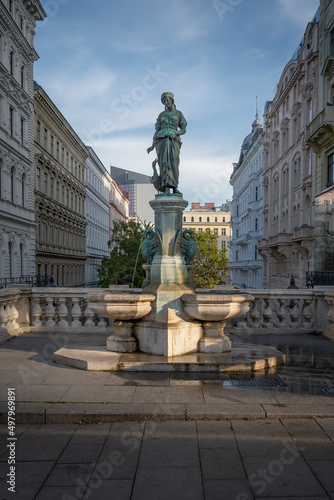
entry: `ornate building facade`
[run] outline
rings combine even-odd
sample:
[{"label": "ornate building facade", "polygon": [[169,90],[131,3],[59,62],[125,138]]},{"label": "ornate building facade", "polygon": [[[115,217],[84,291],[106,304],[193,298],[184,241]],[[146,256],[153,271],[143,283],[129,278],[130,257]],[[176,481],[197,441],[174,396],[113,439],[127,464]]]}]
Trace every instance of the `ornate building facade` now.
[{"label": "ornate building facade", "polygon": [[89,156],[86,161],[86,254],[87,258],[86,265],[86,286],[96,286],[98,283],[98,278],[97,267],[101,262],[103,258],[109,255],[108,242],[110,238],[110,231],[114,221],[119,220],[127,221],[128,217],[128,210],[129,202],[118,187],[92,148],[87,146]]},{"label": "ornate building facade", "polygon": [[[183,212],[183,228],[195,230],[198,232],[204,232],[207,228],[217,234],[217,244],[219,251],[223,248],[227,248],[227,256],[229,259],[229,245],[231,238],[231,203],[227,200],[226,203],[221,206],[216,207],[214,203],[207,203],[203,206],[198,203],[192,203],[190,209]],[[225,284],[229,284],[230,278],[226,275]]]},{"label": "ornate building facade", "polygon": [[232,236],[230,244],[231,249],[229,266],[232,284],[242,288],[262,288],[262,259],[258,251],[258,242],[262,239],[263,204],[263,129],[257,113],[252,126],[252,132],[244,139],[241,149],[239,161],[233,165],[233,172],[230,179],[230,183],[233,187],[232,210]]},{"label": "ornate building facade", "polygon": [[36,234],[36,274],[41,276],[46,275],[53,275],[55,282],[58,286],[84,286],[86,281],[86,243],[85,168],[88,150],[64,117],[40,85],[35,82],[35,215],[37,223]]},{"label": "ornate building facade", "polygon": [[305,144],[305,128],[317,114],[318,103],[318,13],[308,25],[299,47],[282,72],[274,100],[266,103],[264,115],[265,123],[263,182],[263,238],[259,244],[259,251],[263,259],[263,288],[287,288],[292,274],[295,278],[296,284],[299,288],[306,288],[306,272],[314,267],[314,211],[316,156],[310,147]]},{"label": "ornate building facade", "polygon": [[39,57],[34,49],[34,39],[36,22],[44,19],[46,15],[39,0],[1,0],[0,5],[0,278],[15,278],[35,275],[35,226],[34,203],[34,113],[33,64]]},{"label": "ornate building facade", "polygon": [[313,270],[315,271],[315,284],[329,284],[334,285],[334,2],[326,0],[320,0],[319,17],[319,63],[318,67],[319,75],[318,97],[319,101],[318,113],[314,114],[313,119],[306,128],[306,142],[317,155],[315,206],[315,258]]}]

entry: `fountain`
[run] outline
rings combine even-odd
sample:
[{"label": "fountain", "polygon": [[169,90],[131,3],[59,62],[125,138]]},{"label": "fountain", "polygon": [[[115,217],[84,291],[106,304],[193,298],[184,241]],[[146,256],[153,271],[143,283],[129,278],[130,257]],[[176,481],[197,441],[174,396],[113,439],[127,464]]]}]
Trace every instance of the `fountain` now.
[{"label": "fountain", "polygon": [[[195,292],[195,287],[191,275],[192,266],[191,262],[196,252],[196,244],[191,230],[183,230],[182,225],[183,213],[188,204],[178,190],[179,158],[181,143],[179,136],[185,133],[187,124],[182,113],[175,108],[174,97],[171,93],[164,93],[161,99],[166,108],[158,117],[152,146],[146,151],[151,152],[155,147],[158,159],[153,162],[153,183],[159,193],[149,202],[155,213],[155,224],[154,229],[145,230],[141,250],[147,262],[144,266],[146,274],[142,290],[132,290],[128,287],[118,286],[92,291],[87,296],[91,310],[101,316],[113,319],[114,332],[107,340],[107,350],[121,355],[118,369],[125,369],[128,361],[128,369],[135,369],[134,356],[128,353],[143,353],[151,355],[157,369],[175,369],[178,357],[188,356],[188,362],[193,363],[193,370],[210,370],[213,364],[217,370],[218,364],[223,362],[230,370],[233,364],[240,368],[244,358],[237,353],[233,358],[231,339],[225,334],[225,321],[246,314],[254,297],[250,294],[233,292],[217,293]],[[137,357],[137,370],[154,369],[144,356],[145,364]],[[247,370],[256,365],[253,359],[247,365]],[[226,355],[223,361],[217,361],[217,356]],[[280,352],[276,359],[283,359]],[[158,163],[160,172],[157,172],[156,163]],[[262,368],[266,365],[260,363],[258,367]]]}]

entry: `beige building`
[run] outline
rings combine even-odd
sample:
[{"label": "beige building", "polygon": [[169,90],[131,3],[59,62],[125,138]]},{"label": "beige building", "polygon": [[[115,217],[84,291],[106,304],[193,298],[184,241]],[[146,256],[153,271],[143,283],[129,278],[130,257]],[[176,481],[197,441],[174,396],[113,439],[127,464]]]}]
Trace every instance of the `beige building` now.
[{"label": "beige building", "polygon": [[317,114],[318,104],[318,24],[317,15],[308,25],[299,47],[282,72],[274,100],[266,103],[264,115],[265,121],[263,180],[263,238],[259,243],[259,251],[263,259],[263,288],[288,288],[292,274],[299,288],[306,288],[306,272],[314,267],[314,211],[316,155],[305,143],[305,128]]},{"label": "beige building", "polygon": [[[198,232],[203,232],[207,229],[209,229],[218,235],[217,242],[218,249],[227,248],[227,256],[229,259],[229,243],[231,239],[231,203],[228,201],[223,205],[216,208],[214,203],[207,203],[203,206],[198,203],[192,203],[190,210],[183,212],[183,228],[192,229]],[[229,284],[229,277],[227,277],[226,284]]]},{"label": "beige building", "polygon": [[37,223],[36,234],[36,275],[53,275],[55,282],[58,286],[84,286],[86,281],[86,249],[85,188],[85,165],[88,154],[88,150],[61,113],[43,89],[35,82],[35,215]]},{"label": "beige building", "polygon": [[334,285],[334,1],[320,0],[319,17],[319,58],[318,113],[314,114],[313,119],[306,129],[306,142],[314,151],[317,155],[315,206],[315,247],[314,276],[314,283],[320,285]]}]

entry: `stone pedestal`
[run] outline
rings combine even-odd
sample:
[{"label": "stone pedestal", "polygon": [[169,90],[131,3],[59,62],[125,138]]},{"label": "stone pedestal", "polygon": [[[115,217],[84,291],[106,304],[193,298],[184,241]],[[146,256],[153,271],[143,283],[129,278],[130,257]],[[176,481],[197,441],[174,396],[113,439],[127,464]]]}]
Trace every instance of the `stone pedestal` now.
[{"label": "stone pedestal", "polygon": [[167,356],[173,356],[187,353],[198,352],[199,339],[204,335],[201,323],[195,320],[191,320],[184,312],[183,305],[181,298],[184,293],[194,293],[189,270],[190,266],[186,265],[182,252],[182,246],[180,242],[182,238],[182,224],[183,212],[189,203],[183,199],[182,195],[170,194],[157,195],[150,204],[155,213],[155,232],[160,241],[151,264],[143,266],[147,275],[143,287],[143,292],[156,295],[156,299],[152,304],[151,312],[144,318],[136,322],[134,330],[141,352]]}]

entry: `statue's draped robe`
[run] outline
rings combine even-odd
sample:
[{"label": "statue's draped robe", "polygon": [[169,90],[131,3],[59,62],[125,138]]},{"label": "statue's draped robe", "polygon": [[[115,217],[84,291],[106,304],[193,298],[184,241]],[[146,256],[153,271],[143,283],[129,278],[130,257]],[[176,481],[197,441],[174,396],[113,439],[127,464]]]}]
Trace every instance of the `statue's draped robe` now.
[{"label": "statue's draped robe", "polygon": [[165,111],[160,114],[156,122],[155,128],[156,130],[153,140],[153,144],[156,149],[160,171],[161,183],[161,191],[164,191],[168,187],[177,188],[179,181],[179,156],[182,143],[179,136],[172,137],[168,136],[179,129],[186,129],[187,123],[181,111],[175,109],[172,111]]}]

